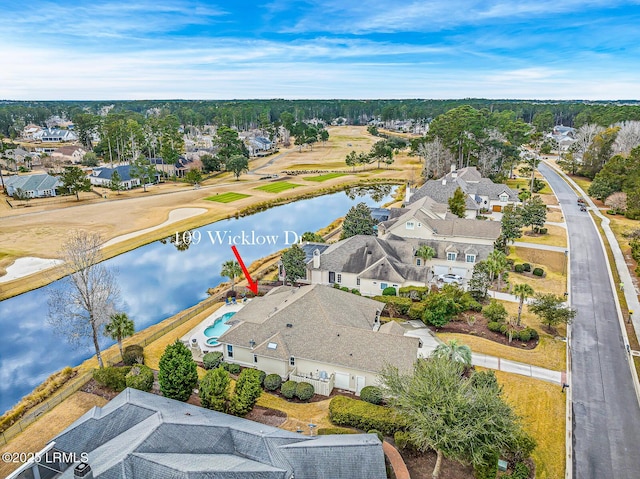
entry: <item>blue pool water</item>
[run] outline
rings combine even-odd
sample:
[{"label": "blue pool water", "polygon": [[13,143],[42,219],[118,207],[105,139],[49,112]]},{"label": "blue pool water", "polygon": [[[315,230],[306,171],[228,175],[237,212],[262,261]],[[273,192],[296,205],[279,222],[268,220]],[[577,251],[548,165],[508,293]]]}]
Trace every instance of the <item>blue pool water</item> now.
[{"label": "blue pool water", "polygon": [[[207,327],[204,332],[205,336],[209,338],[218,338],[228,330],[231,326],[224,323],[227,321],[236,313],[233,312],[226,313],[215,321],[214,325]],[[208,341],[206,342],[211,345],[213,345]]]}]

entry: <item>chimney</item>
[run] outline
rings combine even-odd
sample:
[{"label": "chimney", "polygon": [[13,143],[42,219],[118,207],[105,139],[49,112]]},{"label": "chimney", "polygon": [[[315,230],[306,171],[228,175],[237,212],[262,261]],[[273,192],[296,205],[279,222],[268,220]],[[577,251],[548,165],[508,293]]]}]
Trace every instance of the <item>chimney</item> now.
[{"label": "chimney", "polygon": [[319,269],[320,267],[320,253],[318,249],[315,249],[313,253],[313,269]]},{"label": "chimney", "polygon": [[443,186],[446,185],[446,180],[444,177],[442,180],[442,184]]},{"label": "chimney", "polygon": [[451,174],[452,173],[456,171],[456,166],[457,165],[453,164],[451,166],[450,172],[451,170]]},{"label": "chimney", "polygon": [[93,473],[89,464],[82,461],[78,466],[75,467],[74,472],[74,479],[94,479]]},{"label": "chimney", "polygon": [[405,197],[404,201],[406,205],[409,202],[412,195],[410,184],[407,181],[405,192]]}]

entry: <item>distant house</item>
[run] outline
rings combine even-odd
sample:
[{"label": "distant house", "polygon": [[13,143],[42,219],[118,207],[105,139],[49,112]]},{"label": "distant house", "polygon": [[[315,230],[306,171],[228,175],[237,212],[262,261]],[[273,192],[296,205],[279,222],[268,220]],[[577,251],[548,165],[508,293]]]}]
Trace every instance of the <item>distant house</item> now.
[{"label": "distant house", "polygon": [[[385,460],[381,441],[373,434],[359,434],[308,436],[196,406],[134,389],[126,389],[103,407],[94,407],[55,437],[41,454],[52,459],[24,465],[11,475],[8,479],[27,479],[36,477],[67,479],[128,479],[159,478],[274,479],[386,479]],[[61,461],[52,472],[51,463],[56,458],[85,457],[86,462]]]},{"label": "distant house", "polygon": [[249,151],[250,156],[260,156],[265,154],[272,150],[273,146],[273,142],[265,137],[259,136],[258,136],[247,139],[247,147]]},{"label": "distant house", "polygon": [[201,162],[197,159],[191,156],[187,157],[181,155],[174,164],[165,163],[162,158],[150,158],[149,160],[155,167],[157,171],[163,173],[167,176],[174,176],[181,178],[185,176],[188,171],[195,168],[201,168]]},{"label": "distant house", "polygon": [[98,186],[109,187],[113,174],[116,170],[121,178],[120,182],[122,189],[130,189],[141,185],[140,180],[131,176],[130,165],[121,165],[114,168],[105,167],[95,168],[89,176],[88,176],[92,185]]},{"label": "distant house", "polygon": [[377,384],[379,371],[386,363],[395,366],[404,371],[410,371],[417,357],[419,342],[417,338],[388,333],[380,327],[380,313],[384,307],[383,303],[325,286],[311,285],[297,288],[284,286],[274,289],[263,297],[253,299],[232,317],[238,323],[218,338],[223,347],[225,361],[259,369],[269,374],[279,374],[282,378],[312,383],[317,394],[329,395],[334,388],[350,391],[358,395],[363,387]]},{"label": "distant house", "polygon": [[21,136],[26,139],[33,139],[34,135],[43,129],[39,126],[34,124],[29,124],[24,127],[22,131]]},{"label": "distant house", "polygon": [[418,189],[414,192],[408,192],[407,199],[409,204],[427,196],[437,203],[448,206],[448,201],[453,195],[457,188],[461,188],[466,195],[466,202],[465,217],[474,218],[483,210],[500,212],[505,205],[519,202],[517,193],[506,185],[493,183],[489,178],[483,178],[479,171],[474,167],[468,167],[457,171],[453,165],[451,172],[437,180],[428,180]]},{"label": "distant house", "polygon": [[15,161],[16,166],[24,165],[30,167],[32,162],[37,156],[36,154],[28,151],[22,148],[17,148],[13,149],[5,150],[4,154],[6,157],[11,159]]},{"label": "distant house", "polygon": [[4,180],[6,191],[9,196],[14,197],[18,189],[30,198],[52,197],[56,195],[56,188],[60,187],[62,184],[58,178],[45,174],[34,174],[32,175],[20,175],[5,177]]},{"label": "distant house", "polygon": [[76,146],[65,146],[56,149],[52,152],[50,156],[55,159],[59,160],[63,162],[68,162],[76,164],[81,162],[86,154],[86,150],[80,147]]},{"label": "distant house", "polygon": [[69,130],[64,129],[52,128],[46,128],[33,133],[33,139],[38,141],[45,142],[69,142],[78,140],[78,136],[73,132]]}]

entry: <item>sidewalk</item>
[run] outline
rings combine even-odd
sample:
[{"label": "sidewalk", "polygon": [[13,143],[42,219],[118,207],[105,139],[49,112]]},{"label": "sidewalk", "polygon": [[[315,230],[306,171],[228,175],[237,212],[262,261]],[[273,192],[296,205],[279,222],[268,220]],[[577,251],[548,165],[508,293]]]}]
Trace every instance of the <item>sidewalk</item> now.
[{"label": "sidewalk", "polygon": [[[563,383],[562,372],[547,369],[527,364],[495,357],[480,353],[472,353],[472,365],[517,374],[554,383],[560,385]],[[408,322],[415,329],[406,331],[404,336],[416,337],[422,340],[422,347],[418,349],[418,357],[428,358],[438,345],[443,344],[438,338],[434,336],[430,330],[423,325],[420,321],[413,320]]]},{"label": "sidewalk", "polygon": [[532,243],[522,241],[515,241],[512,246],[529,248],[534,249],[551,251],[564,253],[569,247],[564,247]]}]

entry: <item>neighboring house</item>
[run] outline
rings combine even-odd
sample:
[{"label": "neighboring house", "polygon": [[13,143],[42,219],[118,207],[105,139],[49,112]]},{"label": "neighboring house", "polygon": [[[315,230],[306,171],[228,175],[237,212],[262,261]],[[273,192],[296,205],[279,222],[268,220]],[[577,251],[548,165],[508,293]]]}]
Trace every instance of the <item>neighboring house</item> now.
[{"label": "neighboring house", "polygon": [[474,167],[468,167],[457,171],[453,165],[451,172],[437,180],[427,180],[417,191],[407,194],[409,204],[428,196],[437,203],[448,206],[448,201],[459,186],[466,195],[466,203],[465,218],[474,218],[483,211],[500,212],[505,205],[519,202],[517,193],[506,185],[493,183],[490,179],[482,177],[479,171]]},{"label": "neighboring house", "polygon": [[378,373],[385,364],[390,364],[408,373],[416,360],[419,344],[419,339],[389,333],[381,329],[379,317],[385,304],[323,285],[312,285],[295,288],[283,286],[274,289],[263,297],[253,299],[232,317],[238,323],[219,338],[223,348],[225,361],[259,369],[269,374],[279,374],[282,378],[312,383],[316,393],[328,396],[334,388],[351,391],[358,395],[364,386],[378,384]]},{"label": "neighboring house", "polygon": [[22,131],[21,136],[26,139],[33,139],[35,133],[36,133],[42,130],[43,129],[39,126],[34,124],[27,124]]},{"label": "neighboring house", "polygon": [[265,154],[272,150],[273,146],[274,146],[272,141],[264,137],[260,136],[249,138],[247,140],[247,147],[249,151],[250,156],[260,156]]},{"label": "neighboring house", "polygon": [[89,177],[91,184],[96,186],[109,187],[113,173],[117,171],[121,179],[121,185],[122,189],[130,189],[141,185],[140,180],[131,176],[130,165],[121,165],[114,168],[105,167],[99,168],[95,168],[88,177]]},{"label": "neighboring house", "polygon": [[4,178],[5,189],[8,195],[13,197],[18,189],[31,198],[50,197],[56,196],[56,188],[60,187],[62,184],[58,178],[45,174],[35,174],[31,175],[11,176]]},{"label": "neighboring house", "polygon": [[69,142],[78,140],[78,136],[73,132],[69,130],[64,129],[52,128],[45,128],[33,134],[33,139],[38,141],[45,142]]},{"label": "neighboring house", "polygon": [[432,270],[434,275],[446,274],[450,273],[459,275],[466,279],[470,279],[475,263],[486,259],[488,255],[494,248],[494,244],[501,233],[501,222],[495,221],[460,218],[450,213],[440,216],[428,208],[434,203],[427,198],[417,201],[406,208],[401,210],[402,214],[378,225],[378,235],[390,242],[400,239],[415,241],[416,249],[421,245],[429,245],[436,251],[436,256],[429,261]]},{"label": "neighboring house", "polygon": [[54,159],[64,162],[70,162],[76,164],[81,162],[86,154],[86,150],[80,147],[74,146],[66,146],[55,149],[50,156]]},{"label": "neighboring house", "polygon": [[398,288],[412,285],[425,286],[431,279],[430,271],[421,260],[416,261],[415,252],[419,246],[419,241],[396,238],[388,240],[368,235],[357,235],[330,245],[323,251],[319,249],[313,251],[311,260],[307,262],[306,278],[302,280],[312,284],[335,285],[359,290],[361,294],[369,296],[380,295],[386,287]]},{"label": "neighboring house", "polygon": [[150,158],[149,161],[155,166],[157,171],[163,173],[167,176],[174,176],[181,178],[185,176],[188,171],[194,168],[201,168],[201,162],[193,157],[180,156],[177,160],[175,164],[166,164],[162,158]]},{"label": "neighboring house", "polygon": [[17,167],[23,165],[29,167],[33,160],[37,155],[22,148],[16,148],[14,149],[9,149],[4,152],[4,155],[8,158],[15,161],[15,166]]},{"label": "neighboring house", "polygon": [[11,475],[8,479],[26,479],[34,477],[68,479],[80,478],[93,479],[157,479],[161,478],[272,479],[386,479],[385,460],[381,441],[373,434],[360,434],[307,436],[134,389],[126,389],[103,407],[94,407],[54,438],[41,454],[51,461],[57,458],[81,458],[84,454],[86,462],[60,463],[54,465],[65,472],[53,473],[44,460],[23,466]]}]

